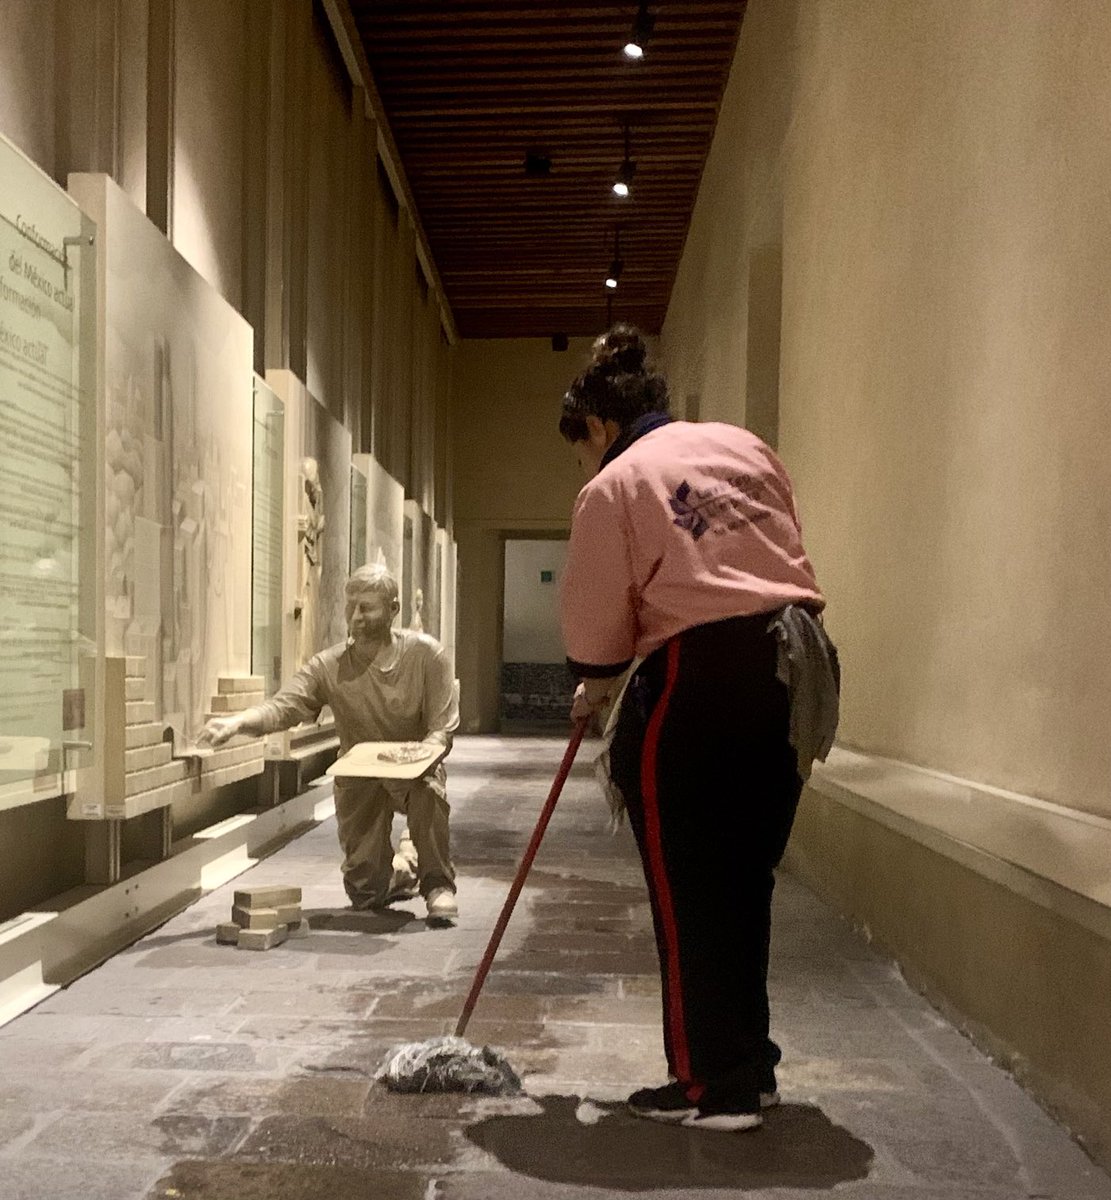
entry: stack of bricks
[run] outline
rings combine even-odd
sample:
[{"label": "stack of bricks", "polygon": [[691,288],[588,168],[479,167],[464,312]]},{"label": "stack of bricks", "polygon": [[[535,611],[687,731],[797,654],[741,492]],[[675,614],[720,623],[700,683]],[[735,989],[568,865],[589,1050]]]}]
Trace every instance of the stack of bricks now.
[{"label": "stack of bricks", "polygon": [[223,716],[240,712],[263,702],[265,682],[263,676],[219,676],[217,682],[218,694],[211,698],[210,716]]},{"label": "stack of bricks", "polygon": [[302,893],[300,887],[269,886],[237,890],[234,894],[232,920],[217,927],[217,941],[224,944],[234,944],[243,949],[268,950],[292,937],[306,937],[310,929],[302,914],[301,905]]},{"label": "stack of bricks", "polygon": [[[254,739],[244,744],[235,744],[219,749],[200,763],[200,787],[204,790],[225,786],[243,779],[261,774],[264,768],[264,742]],[[262,702],[264,698],[264,679],[260,676],[220,676],[217,680],[218,694],[211,697],[208,717],[230,715],[241,712]]]},{"label": "stack of bricks", "polygon": [[164,725],[157,719],[155,702],[148,700],[147,659],[141,656],[128,656],[122,660],[124,709],[123,772],[122,786],[107,801],[104,816],[115,819],[125,819],[158,807],[167,807],[191,795],[192,789],[185,764],[172,759],[172,745],[163,740]]}]

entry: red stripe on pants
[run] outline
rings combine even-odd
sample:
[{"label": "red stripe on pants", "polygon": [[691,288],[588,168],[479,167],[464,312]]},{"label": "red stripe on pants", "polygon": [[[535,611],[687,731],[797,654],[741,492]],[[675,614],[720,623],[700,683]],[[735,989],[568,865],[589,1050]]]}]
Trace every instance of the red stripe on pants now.
[{"label": "red stripe on pants", "polygon": [[657,785],[657,762],[660,733],[678,674],[680,646],[677,638],[668,644],[666,678],[662,693],[652,713],[644,740],[641,764],[641,787],[644,809],[645,838],[652,885],[656,895],[665,944],[665,978],[668,1032],[674,1059],[673,1068],[680,1084],[692,1084],[689,1047],[686,1034],[679,957],[679,940],[669,880],[665,869],[660,827]]}]

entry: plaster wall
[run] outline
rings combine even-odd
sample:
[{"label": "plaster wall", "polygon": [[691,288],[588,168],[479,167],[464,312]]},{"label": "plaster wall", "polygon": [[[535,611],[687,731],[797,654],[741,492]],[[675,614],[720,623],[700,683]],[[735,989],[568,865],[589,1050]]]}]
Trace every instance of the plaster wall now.
[{"label": "plaster wall", "polygon": [[555,352],[546,339],[478,339],[461,341],[456,352],[452,413],[455,529],[459,556],[459,591],[457,667],[461,688],[461,723],[466,733],[498,729],[504,568],[504,539],[507,534],[564,533],[568,528],[574,501],[582,482],[570,448],[561,439],[557,427],[562,395],[589,358],[590,339],[572,339],[568,352]]},{"label": "plaster wall", "polygon": [[174,137],[174,205],[173,238],[176,249],[231,303],[242,309],[244,161],[247,35],[244,5],[218,0],[191,0],[175,6]]},{"label": "plaster wall", "polygon": [[54,170],[54,90],[50,82],[53,76],[55,7],[54,0],[5,0],[0,16],[0,130],[50,175]]},{"label": "plaster wall", "polygon": [[[1107,1161],[1108,1060],[1090,1050],[1106,1020],[1107,906],[1082,896],[1084,864],[1068,851],[1067,828],[1086,821],[1102,837],[1111,815],[1111,742],[1104,713],[1111,690],[1111,654],[1104,631],[1111,578],[1111,432],[1105,402],[1111,383],[1111,311],[1104,296],[1111,260],[1111,68],[1111,9],[1082,0],[991,0],[906,6],[847,0],[751,0],[661,339],[674,391],[695,398],[700,416],[773,429],[796,487],[807,546],[829,601],[827,624],[843,655],[842,744],[862,753],[861,781],[907,763],[921,774],[921,815],[896,836],[880,820],[907,799],[901,791],[867,808],[808,792],[788,858],[811,885],[881,939],[939,1003],[952,1009]],[[995,788],[992,812],[959,868],[935,852],[933,792],[951,789],[969,809]],[[1053,858],[1060,887],[1017,865],[1036,849]],[[1032,810],[1053,833],[1033,833]]]},{"label": "plaster wall", "polygon": [[1111,441],[1105,402],[1111,382],[1111,312],[1104,297],[1111,260],[1111,212],[1104,201],[1111,162],[1111,9],[1081,0],[980,0],[968,4],[878,5],[855,0],[809,3],[757,0],[750,5],[662,339],[676,392],[699,394],[702,417],[745,422],[750,266],[769,246],[782,252],[782,291],[778,393],[778,446],[796,482],[807,544],[830,603],[828,621],[846,662],[842,741],[858,748],[1104,815],[1111,815],[1111,737],[1095,715],[1111,690],[1111,650],[1103,633],[1110,582]]}]

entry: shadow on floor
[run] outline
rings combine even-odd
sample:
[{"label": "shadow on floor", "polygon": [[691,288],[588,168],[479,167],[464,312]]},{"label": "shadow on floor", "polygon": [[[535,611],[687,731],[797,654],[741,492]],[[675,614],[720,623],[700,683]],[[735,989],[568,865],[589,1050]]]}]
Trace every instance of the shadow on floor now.
[{"label": "shadow on floor", "polygon": [[464,1129],[465,1136],[515,1173],[559,1183],[633,1191],[702,1188],[830,1188],[837,1184],[866,1178],[873,1158],[871,1147],[831,1121],[814,1105],[786,1104],[766,1114],[765,1125],[759,1130],[738,1134],[702,1132],[634,1118],[618,1103],[589,1103],[585,1125],[578,1115],[580,1101],[575,1097],[551,1096],[537,1098],[544,1111],[539,1114],[490,1117]]},{"label": "shadow on floor", "polygon": [[307,909],[302,912],[313,931],[354,932],[373,934],[385,934],[423,932],[426,922],[418,917],[416,901],[405,901],[406,907],[388,908],[375,911],[361,911],[350,909]]}]

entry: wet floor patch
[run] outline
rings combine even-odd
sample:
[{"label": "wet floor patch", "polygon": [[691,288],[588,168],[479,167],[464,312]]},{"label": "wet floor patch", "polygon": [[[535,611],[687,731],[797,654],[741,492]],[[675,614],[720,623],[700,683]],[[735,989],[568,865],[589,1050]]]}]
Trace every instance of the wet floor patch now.
[{"label": "wet floor patch", "polygon": [[578,1097],[551,1096],[538,1098],[543,1111],[534,1115],[493,1116],[466,1127],[465,1136],[516,1174],[553,1182],[625,1190],[714,1188],[749,1189],[768,1188],[829,1189],[838,1184],[866,1178],[873,1159],[873,1149],[810,1105],[786,1104],[768,1113],[762,1129],[736,1135],[684,1129],[632,1117],[620,1104],[581,1102]]},{"label": "wet floor patch", "polygon": [[422,1175],[396,1171],[365,1170],[342,1165],[279,1163],[248,1163],[233,1161],[184,1161],[176,1163],[148,1194],[148,1200],[371,1200],[424,1200],[427,1184]]}]

